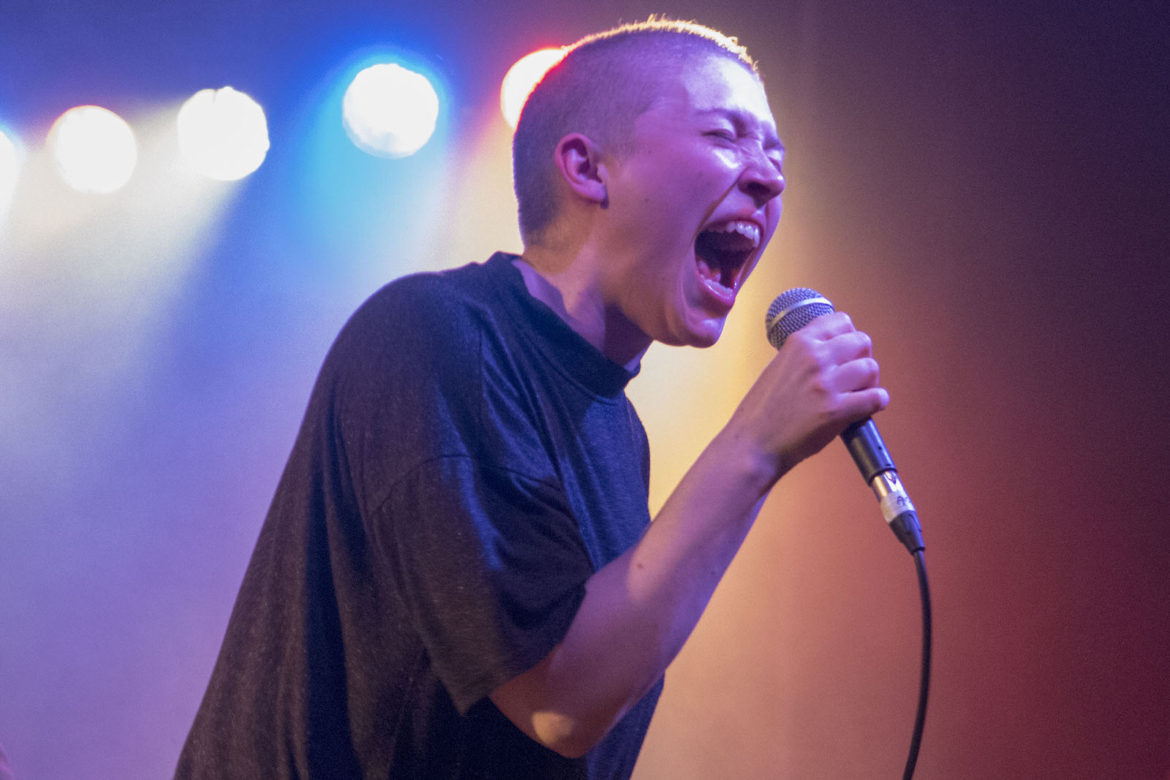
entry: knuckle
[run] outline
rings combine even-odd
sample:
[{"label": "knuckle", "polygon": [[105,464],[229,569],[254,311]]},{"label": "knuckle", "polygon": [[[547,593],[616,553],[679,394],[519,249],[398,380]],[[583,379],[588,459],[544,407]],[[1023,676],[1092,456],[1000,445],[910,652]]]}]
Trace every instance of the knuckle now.
[{"label": "knuckle", "polygon": [[814,367],[820,372],[824,372],[832,367],[835,361],[831,352],[825,345],[820,345],[810,352],[810,358]]},{"label": "knuckle", "polygon": [[819,339],[811,329],[806,327],[797,331],[788,338],[790,340],[806,349],[810,349],[819,342]]}]

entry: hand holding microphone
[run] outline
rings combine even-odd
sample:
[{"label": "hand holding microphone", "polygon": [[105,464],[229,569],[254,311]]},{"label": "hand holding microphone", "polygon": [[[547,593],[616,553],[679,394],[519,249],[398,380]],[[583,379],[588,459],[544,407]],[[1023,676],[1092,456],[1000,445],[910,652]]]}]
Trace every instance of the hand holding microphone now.
[{"label": "hand holding microphone", "polygon": [[[848,426],[840,435],[862,475],[877,497],[884,517],[894,533],[912,554],[924,548],[920,527],[914,506],[900,480],[892,459],[870,416]],[[767,336],[770,343],[779,351],[787,340],[808,326],[816,319],[835,311],[832,303],[816,291],[806,288],[796,288],[779,295],[769,308],[766,317]]]}]

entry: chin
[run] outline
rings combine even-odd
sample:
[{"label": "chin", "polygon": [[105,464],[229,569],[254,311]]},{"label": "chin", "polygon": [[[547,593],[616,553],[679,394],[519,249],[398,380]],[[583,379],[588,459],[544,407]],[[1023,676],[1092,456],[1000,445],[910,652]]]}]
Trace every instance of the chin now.
[{"label": "chin", "polygon": [[679,341],[679,345],[701,348],[707,348],[715,345],[721,336],[726,321],[721,318],[717,320],[706,320],[687,328],[684,338]]},{"label": "chin", "polygon": [[723,332],[729,311],[714,311],[684,296],[681,301],[665,311],[661,320],[642,331],[651,335],[652,340],[669,346],[683,346],[705,348],[716,344]]}]

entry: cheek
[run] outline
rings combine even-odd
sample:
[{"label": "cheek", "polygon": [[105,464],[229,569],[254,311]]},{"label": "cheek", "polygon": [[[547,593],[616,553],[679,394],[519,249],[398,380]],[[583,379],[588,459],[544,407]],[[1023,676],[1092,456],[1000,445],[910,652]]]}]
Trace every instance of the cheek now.
[{"label": "cheek", "polygon": [[672,168],[679,173],[675,183],[693,193],[703,193],[709,198],[714,190],[720,191],[734,185],[742,165],[741,155],[737,150],[729,148],[725,149],[706,147],[690,149],[673,161]]},{"label": "cheek", "polygon": [[675,169],[676,173],[663,183],[663,188],[674,217],[681,217],[706,206],[717,177],[698,169],[691,161],[681,160]]}]

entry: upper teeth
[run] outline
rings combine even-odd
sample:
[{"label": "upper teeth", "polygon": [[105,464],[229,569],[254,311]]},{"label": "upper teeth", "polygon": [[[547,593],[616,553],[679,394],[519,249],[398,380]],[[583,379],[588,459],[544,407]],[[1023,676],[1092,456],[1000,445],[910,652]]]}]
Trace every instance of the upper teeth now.
[{"label": "upper teeth", "polygon": [[722,232],[735,232],[749,239],[752,243],[753,248],[758,247],[760,242],[760,227],[754,223],[744,220],[732,220],[722,225],[713,226],[712,230],[718,230]]}]

